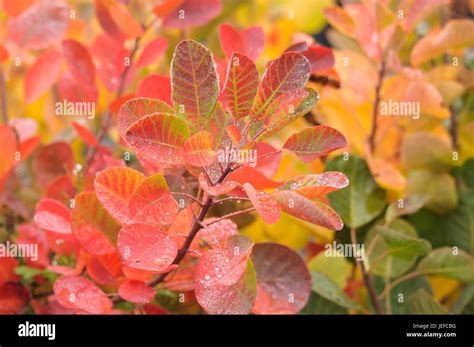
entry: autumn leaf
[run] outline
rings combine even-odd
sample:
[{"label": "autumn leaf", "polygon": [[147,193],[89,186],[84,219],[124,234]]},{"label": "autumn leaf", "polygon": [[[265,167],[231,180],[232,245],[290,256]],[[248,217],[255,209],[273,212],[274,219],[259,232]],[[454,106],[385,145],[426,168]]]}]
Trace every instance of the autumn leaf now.
[{"label": "autumn leaf", "polygon": [[240,31],[228,24],[222,24],[219,28],[219,36],[221,47],[230,63],[232,60],[232,55],[235,53],[246,56],[254,62],[262,52],[265,38],[264,33],[261,27],[250,27]]},{"label": "autumn leaf", "polygon": [[39,98],[44,93],[55,83],[60,73],[62,57],[58,51],[54,49],[47,50],[39,56],[35,62],[29,69],[25,79],[24,89],[25,93],[25,99],[29,104]]},{"label": "autumn leaf", "polygon": [[292,190],[304,196],[309,199],[320,197],[330,192],[344,188],[349,185],[349,179],[342,173],[334,171],[330,171],[319,174],[312,174],[303,176],[299,176],[289,180],[276,189],[281,190]]},{"label": "autumn leaf", "polygon": [[279,220],[280,214],[280,207],[277,201],[269,194],[265,192],[259,191],[261,192],[256,191],[254,187],[248,183],[244,183],[243,187],[247,195],[258,213],[267,224],[273,224]]},{"label": "autumn leaf", "polygon": [[[202,25],[219,15],[222,10],[222,5],[220,0],[185,0],[177,2],[179,4],[168,14],[163,18],[163,26],[166,28],[178,28],[182,29],[194,27]],[[157,12],[162,13],[162,10]]]},{"label": "autumn leaf", "polygon": [[37,226],[43,229],[59,233],[63,233],[67,234],[71,233],[71,213],[69,209],[64,205],[60,202],[56,200],[47,198],[42,198],[37,204],[35,213],[34,220]]}]

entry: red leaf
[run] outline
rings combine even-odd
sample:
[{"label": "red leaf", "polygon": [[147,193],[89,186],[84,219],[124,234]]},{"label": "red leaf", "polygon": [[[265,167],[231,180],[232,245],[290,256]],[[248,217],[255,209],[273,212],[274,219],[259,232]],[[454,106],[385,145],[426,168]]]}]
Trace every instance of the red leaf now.
[{"label": "red leaf", "polygon": [[230,58],[225,85],[223,92],[223,99],[226,105],[230,110],[232,115],[236,118],[242,118],[248,116],[252,107],[257,90],[259,79],[258,72],[253,61],[244,55],[234,52]]},{"label": "red leaf", "polygon": [[169,105],[164,102],[160,100],[145,98],[136,98],[127,101],[120,109],[118,115],[118,129],[121,136],[125,141],[127,129],[128,131],[129,127],[144,116],[156,113],[169,114],[173,115],[174,113],[173,109]]},{"label": "red leaf", "polygon": [[145,180],[145,176],[138,171],[127,167],[110,167],[97,174],[94,182],[94,186],[97,197],[106,210],[121,224],[128,224],[133,222],[133,218],[130,214],[128,207],[128,203],[137,189]]},{"label": "red leaf", "polygon": [[298,218],[316,225],[322,226],[331,230],[341,230],[343,227],[343,223],[341,219],[332,208],[319,201],[312,201],[293,191],[277,191],[273,193],[273,195],[279,203],[282,210]]},{"label": "red leaf", "polygon": [[141,97],[158,99],[165,102],[169,105],[172,105],[171,98],[171,81],[169,77],[155,74],[151,74],[144,78],[140,83],[138,87],[138,95]]},{"label": "red leaf", "polygon": [[30,6],[35,1],[33,0],[3,0],[3,9],[7,15],[14,17],[18,15]]},{"label": "red leaf", "polygon": [[17,43],[21,47],[28,49],[43,49],[60,40],[65,32],[69,21],[69,13],[67,5],[61,1],[40,1],[28,8],[17,17],[10,21],[8,29],[10,39]]},{"label": "red leaf", "polygon": [[70,210],[64,205],[58,201],[53,199],[47,198],[43,198],[38,202],[36,206],[36,210],[34,220],[37,226],[43,229],[59,233],[70,234],[71,232],[71,217]]},{"label": "red leaf", "polygon": [[41,136],[34,136],[20,143],[19,150],[22,161],[23,160],[27,159],[38,146],[40,142],[41,138]]},{"label": "red leaf", "polygon": [[130,302],[140,304],[144,304],[148,303],[154,299],[155,295],[155,291],[144,283],[142,282],[128,280],[121,284],[118,290],[118,295],[122,298]]},{"label": "red leaf", "polygon": [[165,52],[168,47],[168,40],[165,38],[156,38],[147,44],[143,50],[137,62],[137,67],[144,67],[152,63],[160,56]]},{"label": "red leaf", "polygon": [[163,19],[163,27],[168,28],[178,28],[182,29],[199,26],[205,24],[220,14],[222,10],[222,5],[220,0],[185,0]]},{"label": "red leaf", "polygon": [[89,53],[87,49],[84,45],[77,41],[68,39],[62,42],[63,53],[69,69],[72,75],[79,82],[84,85],[95,85],[95,66]]},{"label": "red leaf", "polygon": [[171,13],[172,12],[184,2],[184,0],[163,0],[162,2],[154,6],[153,11],[156,16],[162,17],[167,15]]},{"label": "red leaf", "polygon": [[303,89],[309,79],[310,73],[310,64],[306,57],[296,52],[286,52],[272,62],[266,70],[260,83],[255,101],[252,110],[252,118],[259,118],[263,116],[265,111],[272,102],[281,94],[298,90]]},{"label": "red leaf", "polygon": [[89,84],[85,85],[75,79],[69,71],[66,71],[64,74],[60,75],[57,85],[58,90],[60,99],[65,100],[68,102],[96,102],[98,94],[97,88],[95,84]]},{"label": "red leaf", "polygon": [[167,224],[171,224],[175,219],[178,211],[178,207],[177,203],[170,192],[165,179],[161,174],[157,174],[149,177],[140,184],[130,199],[128,207],[130,216],[132,216],[133,221],[138,223]]},{"label": "red leaf", "polygon": [[242,135],[241,132],[237,126],[230,124],[232,125],[230,125],[226,127],[226,131],[227,135],[231,138],[233,144],[237,146],[240,144],[241,139]]},{"label": "red leaf", "polygon": [[102,290],[96,286],[90,281],[83,277],[77,276],[65,276],[58,279],[54,284],[54,293],[57,300],[61,305],[67,308],[81,310],[94,314],[103,314],[109,312],[113,306],[112,302]]},{"label": "red leaf", "polygon": [[310,162],[335,150],[346,146],[347,144],[345,137],[337,130],[328,126],[315,126],[310,128],[307,128],[291,136],[286,142],[283,148],[292,151],[295,155],[306,163]]},{"label": "red leaf", "polygon": [[256,144],[255,148],[257,155],[256,165],[253,167],[262,173],[267,177],[273,177],[277,172],[280,166],[281,156],[281,151],[276,150],[276,148],[271,145],[267,143],[263,142]]},{"label": "red leaf", "polygon": [[247,195],[260,216],[261,216],[265,223],[270,224],[276,223],[279,219],[281,210],[279,205],[277,201],[270,194],[260,191],[261,192],[256,191],[254,187],[248,183],[244,183],[243,187]]},{"label": "red leaf", "polygon": [[[219,83],[215,65],[211,51],[203,45],[193,40],[185,40],[178,44],[175,49],[171,65],[172,102],[178,113],[185,114],[187,120],[189,120],[196,126],[201,125],[203,121],[209,117],[215,106],[219,93]],[[203,0],[199,0],[201,4]]]},{"label": "red leaf", "polygon": [[55,83],[60,72],[61,66],[61,55],[56,49],[51,49],[41,54],[30,68],[25,77],[24,89],[25,93],[26,102],[31,103],[37,99]]},{"label": "red leaf", "polygon": [[184,160],[189,164],[194,166],[201,167],[209,165],[215,161],[217,156],[216,153],[213,149],[213,138],[212,134],[206,131],[200,131],[189,138],[185,143],[183,149]]},{"label": "red leaf", "polygon": [[199,177],[199,183],[203,190],[207,193],[211,195],[216,196],[229,193],[231,191],[237,187],[237,183],[229,180],[227,180],[219,184],[211,185],[210,185],[206,176],[203,172]]},{"label": "red leaf", "polygon": [[124,33],[125,37],[129,39],[133,39],[142,36],[144,32],[142,27],[140,23],[131,15],[129,11],[125,5],[115,1],[109,1],[105,0],[107,5],[110,16],[116,24],[121,32]]},{"label": "red leaf", "polygon": [[112,275],[102,264],[97,256],[92,256],[88,262],[87,267],[87,273],[91,278],[95,282],[101,285],[114,285],[115,281]]},{"label": "red leaf", "polygon": [[246,183],[250,183],[254,188],[259,189],[275,188],[281,185],[281,182],[271,180],[265,176],[265,175],[255,168],[247,166],[243,166],[230,174],[227,180],[236,182],[242,185]]},{"label": "red leaf", "polygon": [[159,272],[166,272],[177,255],[177,247],[174,241],[160,229],[157,225],[145,224],[132,224],[123,227],[120,231],[118,237],[118,246],[122,257],[127,265],[136,269]]},{"label": "red leaf", "polygon": [[5,283],[10,282],[17,282],[20,280],[20,276],[16,275],[14,271],[18,264],[17,260],[13,257],[7,257],[3,256],[1,257],[0,258],[0,286],[3,286]]},{"label": "red leaf", "polygon": [[0,287],[0,314],[17,314],[29,303],[30,295],[28,291],[25,287],[18,283],[6,283]]},{"label": "red leaf", "polygon": [[313,199],[348,186],[349,182],[347,177],[343,173],[330,171],[320,174],[315,174],[300,176],[294,178],[285,182],[282,186],[278,187],[278,190],[292,190],[304,196],[309,199]]},{"label": "red leaf", "polygon": [[2,142],[2,146],[0,148],[0,157],[2,158],[0,161],[0,179],[10,171],[14,167],[15,163],[15,155],[17,148],[17,140],[16,135],[13,129],[6,125],[0,125],[0,137]]},{"label": "red leaf", "polygon": [[199,255],[203,254],[201,250],[203,248],[219,249],[224,246],[224,243],[230,236],[239,234],[238,233],[237,225],[230,219],[223,219],[219,221],[213,223],[214,218],[210,218],[205,220],[204,224],[210,224],[200,230],[196,235],[190,247],[191,250]]},{"label": "red leaf", "polygon": [[156,114],[151,114],[140,119],[128,128],[125,138],[130,147],[141,157],[152,164],[159,167],[166,167],[184,164],[183,153],[183,146],[185,142],[189,137],[190,131],[188,126],[182,118],[176,116]]},{"label": "red leaf", "polygon": [[248,56],[253,61],[257,59],[263,49],[264,43],[264,33],[261,27],[251,27],[239,32],[236,28],[228,24],[222,24],[219,28],[219,37],[222,49],[229,61],[234,51],[235,52]]},{"label": "red leaf", "polygon": [[92,146],[97,146],[99,143],[97,139],[93,133],[88,129],[79,123],[73,121],[72,124],[74,128],[78,134],[87,145]]},{"label": "red leaf", "polygon": [[299,52],[305,56],[309,61],[311,65],[311,72],[315,73],[329,69],[333,67],[335,62],[335,59],[331,48],[320,45],[312,45],[308,47],[307,43],[303,42],[299,42],[289,47],[285,52]]},{"label": "red leaf", "polygon": [[33,169],[37,176],[37,180],[40,186],[47,187],[55,179],[66,174],[70,173],[74,165],[74,160],[72,151],[70,145],[64,142],[56,142],[43,147],[33,159]]},{"label": "red leaf", "polygon": [[5,47],[4,46],[0,44],[0,63],[3,63],[8,60],[9,56],[9,54]]},{"label": "red leaf", "polygon": [[251,258],[255,268],[257,279],[257,297],[255,305],[252,310],[253,313],[260,314],[293,314],[297,313],[305,306],[311,292],[311,276],[302,258],[295,252],[289,248],[280,244],[268,243],[262,243],[254,246]]},{"label": "red leaf", "polygon": [[46,192],[46,197],[48,197],[60,201],[64,203],[68,203],[70,199],[74,196],[75,192],[75,188],[73,182],[69,176],[65,175],[66,176],[61,176],[57,178],[51,183]]}]

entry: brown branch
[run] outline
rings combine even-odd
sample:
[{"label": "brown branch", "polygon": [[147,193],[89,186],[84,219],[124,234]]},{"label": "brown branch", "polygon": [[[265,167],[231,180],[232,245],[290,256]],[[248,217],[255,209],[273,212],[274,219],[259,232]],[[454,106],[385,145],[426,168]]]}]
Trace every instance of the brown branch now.
[{"label": "brown branch", "polygon": [[385,60],[382,60],[379,70],[378,74],[378,78],[375,90],[375,97],[373,106],[372,119],[372,125],[371,132],[369,136],[369,148],[372,153],[374,151],[375,143],[375,139],[377,127],[377,121],[378,111],[381,95],[380,95],[384,77],[385,75],[386,65]]},{"label": "brown branch", "polygon": [[214,220],[213,220],[205,226],[208,226],[218,222],[224,219],[243,214],[256,210],[254,207],[251,207],[246,209],[233,212],[226,215],[220,217]]},{"label": "brown branch", "polygon": [[[370,275],[365,267],[363,259],[356,259],[356,263],[357,263],[362,274],[364,283],[368,291],[370,300],[377,314],[383,314],[383,310],[381,305],[378,299],[377,294]],[[356,229],[351,227],[350,231],[351,241],[354,247],[357,244]]]}]

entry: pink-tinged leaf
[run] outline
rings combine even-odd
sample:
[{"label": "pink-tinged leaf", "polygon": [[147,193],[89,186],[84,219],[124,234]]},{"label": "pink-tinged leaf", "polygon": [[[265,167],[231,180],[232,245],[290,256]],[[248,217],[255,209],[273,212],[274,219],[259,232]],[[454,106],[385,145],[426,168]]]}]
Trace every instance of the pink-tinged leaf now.
[{"label": "pink-tinged leaf", "polygon": [[18,136],[19,141],[21,142],[26,140],[37,134],[38,129],[38,125],[37,121],[31,118],[13,118],[9,123],[15,130]]},{"label": "pink-tinged leaf", "polygon": [[123,40],[125,36],[117,24],[112,17],[109,11],[107,1],[101,0],[95,0],[95,10],[98,21],[104,31],[111,36],[119,41]]},{"label": "pink-tinged leaf", "polygon": [[255,305],[252,310],[253,313],[260,314],[296,314],[305,306],[311,292],[311,276],[302,258],[296,252],[285,246],[273,243],[261,243],[254,246],[251,257],[253,263],[255,268],[257,279],[257,296]]},{"label": "pink-tinged leaf", "polygon": [[19,282],[20,280],[20,276],[16,274],[15,273],[15,269],[18,265],[18,261],[13,257],[0,257],[0,286],[1,286],[8,282]]},{"label": "pink-tinged leaf", "polygon": [[15,17],[17,16],[25,10],[35,2],[34,0],[3,0],[3,8],[2,8],[5,13],[10,16]]},{"label": "pink-tinged leaf", "polygon": [[278,187],[278,190],[292,190],[304,196],[309,199],[317,198],[331,192],[347,187],[349,184],[348,178],[343,173],[332,171],[331,171],[320,174],[314,174],[299,176],[285,182],[282,186]]},{"label": "pink-tinged leaf", "polygon": [[219,184],[211,185],[208,180],[205,174],[201,173],[199,177],[199,183],[203,190],[207,193],[211,195],[216,196],[226,194],[230,192],[237,187],[237,183],[230,180],[227,180]]},{"label": "pink-tinged leaf", "polygon": [[255,145],[256,154],[256,162],[254,168],[261,172],[267,177],[273,177],[277,172],[280,166],[281,156],[281,152],[271,145],[267,143],[262,142]]},{"label": "pink-tinged leaf", "polygon": [[241,140],[242,136],[241,132],[237,126],[233,125],[230,125],[226,127],[226,132],[229,137],[234,145],[239,145]]},{"label": "pink-tinged leaf", "polygon": [[154,299],[155,295],[155,291],[144,283],[142,282],[128,280],[121,284],[118,290],[118,295],[122,298],[130,302],[138,304],[144,304],[148,303]]},{"label": "pink-tinged leaf", "polygon": [[277,191],[272,194],[280,205],[282,210],[293,216],[313,224],[321,226],[331,230],[341,230],[343,227],[343,223],[341,219],[332,208],[322,202],[310,200],[303,196],[293,191]]},{"label": "pink-tinged leaf", "polygon": [[308,46],[304,41],[299,43],[295,44],[284,51],[288,52],[292,51],[295,52],[299,52],[307,58],[310,63],[311,67],[311,73],[315,73],[329,69],[333,67],[335,62],[335,59],[331,48],[320,45],[314,45]]},{"label": "pink-tinged leaf", "polygon": [[90,254],[101,255],[112,253],[116,251],[114,246],[117,236],[118,231],[120,227],[102,206],[94,192],[89,191],[78,194],[75,199],[76,206],[72,211],[72,232],[84,250]]},{"label": "pink-tinged leaf", "polygon": [[41,54],[33,65],[29,69],[25,77],[24,85],[25,97],[27,103],[31,103],[37,99],[51,87],[55,83],[60,72],[62,56],[56,49],[51,49]]},{"label": "pink-tinged leaf", "polygon": [[152,164],[159,167],[169,167],[184,164],[183,153],[183,148],[184,144],[189,137],[190,131],[188,125],[183,119],[176,116],[157,114],[152,114],[141,118],[128,129],[125,138],[130,147],[141,157]]},{"label": "pink-tinged leaf", "polygon": [[28,304],[30,300],[30,295],[29,290],[19,283],[6,283],[0,287],[0,314],[17,314],[21,312]]},{"label": "pink-tinged leaf", "polygon": [[97,174],[94,183],[95,191],[99,200],[106,210],[121,224],[128,224],[133,222],[133,217],[130,213],[128,207],[128,203],[137,189],[145,180],[145,176],[138,171],[127,167],[110,167]]},{"label": "pink-tinged leaf", "polygon": [[256,60],[262,51],[264,44],[264,34],[261,27],[251,27],[239,32],[236,28],[228,24],[222,24],[219,28],[219,37],[222,49],[229,61],[234,51],[235,52],[248,56],[252,60]]},{"label": "pink-tinged leaf", "polygon": [[80,82],[73,77],[70,71],[66,71],[65,73],[60,75],[57,85],[60,100],[67,100],[67,102],[96,102],[98,94],[97,88],[95,84],[89,84],[85,85]]},{"label": "pink-tinged leaf", "polygon": [[328,126],[316,126],[309,128],[307,128],[291,136],[286,142],[283,148],[289,150],[304,162],[308,163],[335,150],[345,147],[347,144],[345,137],[337,130]]},{"label": "pink-tinged leaf", "polygon": [[168,47],[168,40],[165,38],[156,38],[147,44],[143,50],[137,62],[137,67],[144,67],[149,65],[157,59],[165,52]]},{"label": "pink-tinged leaf", "polygon": [[301,54],[296,52],[286,52],[272,62],[266,70],[260,83],[255,101],[252,110],[251,118],[258,118],[263,117],[264,113],[270,104],[281,94],[303,89],[309,79],[311,66],[308,59]]},{"label": "pink-tinged leaf", "polygon": [[86,85],[90,84],[91,85],[95,84],[95,67],[91,57],[86,47],[79,42],[74,40],[64,40],[62,43],[63,54],[66,61],[69,69],[73,77],[82,84]]},{"label": "pink-tinged leaf", "polygon": [[180,4],[163,19],[163,27],[168,28],[175,28],[184,29],[203,25],[207,23],[212,19],[218,16],[222,10],[221,0],[185,0]]},{"label": "pink-tinged leaf", "polygon": [[126,264],[132,268],[150,271],[161,272],[165,272],[171,265],[177,254],[177,247],[175,242],[156,225],[146,224],[133,224],[123,227],[120,231],[118,237],[118,246],[122,257]]},{"label": "pink-tinged leaf", "polygon": [[131,15],[129,11],[125,5],[115,1],[110,1],[106,0],[104,1],[107,5],[110,16],[117,25],[120,31],[124,33],[125,37],[129,39],[133,39],[142,36],[144,32],[141,24]]},{"label": "pink-tinged leaf", "polygon": [[138,87],[138,94],[140,97],[149,98],[159,99],[165,102],[169,105],[172,105],[171,98],[171,81],[169,77],[155,74],[151,74],[144,78],[140,83]]},{"label": "pink-tinged leaf", "polygon": [[39,145],[41,140],[41,136],[34,136],[20,143],[19,150],[21,157],[22,161],[23,160],[27,159],[38,146]]},{"label": "pink-tinged leaf", "polygon": [[184,114],[187,120],[190,120],[194,125],[199,127],[210,115],[214,108],[219,94],[219,83],[216,68],[211,51],[203,45],[193,40],[185,40],[178,44],[175,49],[171,65],[172,101],[177,114]]},{"label": "pink-tinged leaf", "polygon": [[244,166],[231,173],[228,177],[228,181],[233,181],[241,185],[246,183],[250,183],[254,188],[259,189],[275,188],[281,185],[283,183],[276,181],[272,180],[267,177],[261,172],[255,168],[248,166]]},{"label": "pink-tinged leaf", "polygon": [[184,1],[185,0],[163,0],[162,2],[158,4],[153,7],[153,11],[156,16],[162,17],[166,16],[172,12],[181,5]]},{"label": "pink-tinged leaf", "polygon": [[65,32],[69,21],[69,11],[67,5],[61,1],[39,1],[27,9],[18,16],[10,21],[8,29],[9,33],[9,38],[15,42],[21,47],[28,49],[33,49],[37,50],[46,48],[52,44],[60,40]]},{"label": "pink-tinged leaf", "polygon": [[243,187],[247,195],[260,216],[261,216],[265,223],[270,224],[274,224],[279,220],[281,211],[280,207],[278,203],[273,196],[267,193],[260,191],[256,191],[254,187],[248,183],[244,183]]},{"label": "pink-tinged leaf", "polygon": [[12,169],[15,164],[15,155],[17,148],[17,140],[15,132],[12,128],[6,125],[0,125],[0,137],[2,142],[2,146],[0,148],[0,157],[2,158],[0,161],[0,179],[5,175]]},{"label": "pink-tinged leaf", "polygon": [[130,200],[128,205],[129,213],[134,222],[140,223],[138,222],[157,224],[171,224],[176,218],[178,210],[178,206],[169,189],[165,179],[160,173],[147,178],[138,186]]},{"label": "pink-tinged leaf", "polygon": [[75,188],[73,183],[70,177],[66,175],[57,178],[52,182],[46,191],[46,195],[45,196],[62,202],[63,203],[68,203],[70,199],[74,196],[75,192]]},{"label": "pink-tinged leaf", "polygon": [[0,63],[3,63],[7,61],[9,57],[9,54],[7,50],[4,46],[0,44]]},{"label": "pink-tinged leaf", "polygon": [[238,233],[237,225],[230,219],[223,219],[219,221],[213,223],[213,217],[204,221],[205,224],[210,224],[203,228],[198,232],[191,245],[190,248],[193,252],[199,255],[204,254],[201,250],[206,248],[217,249],[222,247],[225,245],[224,243],[230,236],[239,234]]},{"label": "pink-tinged leaf", "polygon": [[342,33],[351,37],[355,36],[355,25],[354,21],[350,15],[342,8],[338,6],[331,6],[333,7],[328,7],[323,10],[324,15],[330,24]]},{"label": "pink-tinged leaf", "polygon": [[102,290],[86,278],[78,276],[65,276],[58,279],[54,284],[54,293],[57,300],[61,305],[67,308],[80,310],[95,314],[103,314],[109,312],[113,306],[112,302]]},{"label": "pink-tinged leaf", "polygon": [[254,304],[256,291],[255,274],[253,267],[249,259],[252,249],[253,243],[249,238],[242,235],[235,235],[228,238],[226,248],[218,250],[214,249],[207,252],[200,258],[196,267],[195,278],[195,294],[198,302],[209,314],[245,314],[249,313]]},{"label": "pink-tinged leaf", "polygon": [[65,142],[56,142],[43,147],[33,159],[33,169],[37,177],[38,184],[43,187],[48,187],[52,181],[71,172],[74,165],[74,160],[72,150],[69,144]]},{"label": "pink-tinged leaf", "polygon": [[115,280],[113,276],[107,270],[102,264],[99,260],[97,256],[91,256],[87,264],[87,273],[95,283],[106,286],[110,286],[115,284]]},{"label": "pink-tinged leaf", "polygon": [[187,164],[194,166],[201,167],[209,165],[216,160],[216,153],[213,149],[213,138],[212,134],[206,131],[201,131],[191,136],[185,143],[184,146],[184,159]]},{"label": "pink-tinged leaf", "polygon": [[125,141],[126,133],[130,126],[143,117],[152,114],[156,113],[169,114],[171,115],[175,113],[172,108],[167,104],[163,101],[154,99],[146,98],[135,98],[125,102],[120,109],[118,115],[118,129],[121,136]]},{"label": "pink-tinged leaf", "polygon": [[85,143],[90,146],[97,146],[99,143],[97,139],[93,133],[88,129],[79,123],[73,121],[72,124],[75,130]]},{"label": "pink-tinged leaf", "polygon": [[63,233],[67,234],[71,233],[71,214],[69,209],[65,205],[58,201],[53,199],[47,198],[43,198],[37,203],[36,207],[36,211],[34,216],[34,220],[37,226],[43,229],[59,233]]},{"label": "pink-tinged leaf", "polygon": [[242,118],[248,116],[253,104],[254,99],[256,94],[259,81],[258,72],[254,63],[249,58],[242,54],[233,52],[228,67],[226,80],[223,92],[223,99],[234,118]]}]

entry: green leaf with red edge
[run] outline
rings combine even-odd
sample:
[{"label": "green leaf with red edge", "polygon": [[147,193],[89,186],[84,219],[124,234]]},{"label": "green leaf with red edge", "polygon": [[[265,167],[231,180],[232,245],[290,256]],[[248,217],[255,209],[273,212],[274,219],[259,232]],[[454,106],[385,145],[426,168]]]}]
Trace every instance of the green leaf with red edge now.
[{"label": "green leaf with red edge", "polygon": [[310,64],[307,58],[301,54],[296,52],[286,52],[272,62],[266,70],[259,86],[257,94],[251,113],[251,118],[260,118],[264,116],[266,110],[275,99],[281,94],[298,90],[303,89],[308,81],[310,74]]},{"label": "green leaf with red edge", "polygon": [[262,27],[252,27],[239,31],[231,25],[227,24],[222,24],[219,28],[219,37],[221,46],[227,58],[229,60],[234,52],[243,54],[254,60],[258,58],[263,49],[264,43],[264,33]]},{"label": "green leaf with red edge", "polygon": [[62,203],[56,200],[48,198],[43,198],[37,203],[34,218],[34,220],[37,226],[43,229],[60,233],[71,234],[71,213],[69,209]]},{"label": "green leaf with red edge", "polygon": [[63,40],[62,45],[63,55],[66,61],[69,70],[74,78],[82,84],[85,85],[95,85],[95,66],[89,53],[87,48],[81,43],[77,41],[68,39],[69,40]]},{"label": "green leaf with red edge", "polygon": [[153,40],[146,45],[141,53],[139,58],[137,62],[137,67],[144,67],[152,63],[165,52],[168,47],[168,39],[160,37]]},{"label": "green leaf with red edge", "polygon": [[253,306],[255,301],[256,288],[255,273],[252,264],[249,260],[253,245],[253,243],[248,237],[241,235],[235,235],[228,238],[225,246],[221,249],[214,249],[207,252],[200,258],[196,267],[195,278],[195,294],[198,302],[209,314],[245,314],[249,313]]},{"label": "green leaf with red edge", "polygon": [[55,281],[54,286],[54,292],[56,300],[63,306],[67,308],[85,311],[94,314],[102,314],[107,313],[112,309],[113,303],[102,290],[89,280],[83,277],[77,276],[63,276]]},{"label": "green leaf with red edge", "polygon": [[85,143],[90,146],[97,146],[99,143],[95,135],[88,129],[84,126],[77,122],[72,121],[74,122],[71,123],[75,130]]},{"label": "green leaf with red edge", "polygon": [[209,165],[215,161],[217,156],[215,151],[212,149],[214,148],[213,141],[213,137],[211,133],[206,131],[200,131],[189,138],[185,143],[183,149],[183,154],[185,162],[193,166],[201,167]]},{"label": "green leaf with red edge", "polygon": [[120,230],[118,237],[118,245],[121,256],[127,265],[133,268],[142,270],[158,272],[164,272],[168,271],[174,260],[178,251],[176,243],[156,225],[146,224],[133,224],[125,226]]},{"label": "green leaf with red edge", "polygon": [[135,223],[140,223],[138,222],[157,224],[171,224],[176,218],[178,210],[178,206],[170,191],[165,179],[160,173],[147,178],[138,186],[129,200],[128,206],[129,214]]},{"label": "green leaf with red edge", "polygon": [[148,303],[154,299],[155,293],[154,289],[150,287],[144,283],[139,281],[127,280],[121,284],[118,290],[118,295],[122,298],[130,302],[138,304],[144,304]]},{"label": "green leaf with red edge", "polygon": [[[221,13],[222,9],[221,0],[185,0],[181,2],[170,12],[163,18],[163,28],[175,28],[184,29],[204,25]],[[181,14],[185,14],[184,18]]]},{"label": "green leaf with red edge", "polygon": [[152,164],[158,167],[167,167],[184,164],[183,153],[183,147],[190,134],[189,128],[187,124],[183,119],[176,116],[157,114],[153,114],[140,119],[129,128],[125,137],[127,142],[134,151],[141,157]]},{"label": "green leaf with red edge", "polygon": [[286,142],[283,148],[289,150],[306,163],[308,163],[337,149],[345,147],[347,144],[345,137],[337,130],[328,126],[316,126],[307,128],[291,136]]},{"label": "green leaf with red edge", "polygon": [[43,49],[60,40],[68,27],[69,19],[69,11],[67,5],[62,1],[40,1],[28,8],[16,17],[9,21],[8,28],[9,38],[23,48],[36,50]]},{"label": "green leaf with red edge", "polygon": [[94,192],[89,191],[78,194],[75,198],[75,207],[72,211],[72,232],[83,249],[90,254],[102,255],[116,252],[114,245],[120,227],[106,210],[102,206]]},{"label": "green leaf with red edge", "polygon": [[289,124],[309,112],[320,98],[314,89],[307,88],[305,89],[284,93],[278,96],[268,107],[262,120],[254,120],[249,133],[255,142],[260,142],[272,136]]},{"label": "green leaf with red edge", "polygon": [[186,117],[194,126],[199,128],[202,123],[206,121],[214,109],[219,93],[219,83],[216,68],[211,51],[203,45],[193,40],[186,40],[181,42],[176,46],[171,64],[172,101],[177,114],[184,114]]},{"label": "green leaf with red edge", "polygon": [[272,194],[279,203],[282,210],[293,216],[313,224],[321,226],[331,230],[341,230],[343,227],[343,223],[341,219],[333,209],[324,203],[317,201],[312,201],[301,195],[293,191],[277,191]]},{"label": "green leaf with red edge", "polygon": [[51,49],[46,51],[39,56],[35,62],[29,69],[25,77],[24,84],[25,99],[28,104],[36,100],[52,86],[56,81],[60,73],[62,57],[60,53],[55,49]]},{"label": "green leaf with red edge", "polygon": [[330,171],[319,174],[314,174],[299,176],[284,182],[285,183],[276,189],[281,190],[290,190],[300,194],[309,199],[312,199],[320,197],[330,192],[341,189],[349,185],[349,179],[342,173],[334,171]]},{"label": "green leaf with red edge", "polygon": [[126,133],[130,126],[143,117],[148,115],[157,113],[173,115],[174,113],[173,109],[167,104],[161,100],[146,98],[135,98],[125,102],[120,109],[118,115],[118,129],[121,136],[125,141]]},{"label": "green leaf with red edge", "polygon": [[257,91],[259,81],[259,77],[257,69],[253,61],[245,55],[234,52],[229,62],[224,89],[222,92],[222,96],[225,103],[231,114],[236,118],[242,118],[248,116],[252,107]]},{"label": "green leaf with red edge", "polygon": [[104,207],[120,224],[127,224],[133,222],[133,217],[130,213],[127,205],[137,189],[145,180],[145,176],[140,172],[127,167],[119,167],[117,166],[108,168],[97,174],[94,180],[94,188],[99,200]]},{"label": "green leaf with red edge", "polygon": [[211,195],[216,196],[229,193],[230,192],[237,187],[237,183],[230,180],[227,180],[219,184],[211,185],[208,180],[205,174],[201,173],[199,176],[199,183],[201,188],[207,193]]},{"label": "green leaf with red edge", "polygon": [[256,191],[254,187],[248,183],[244,183],[243,187],[247,195],[260,216],[261,216],[265,223],[270,224],[274,224],[279,220],[281,211],[279,204],[272,195],[262,191]]},{"label": "green leaf with red edge", "polygon": [[255,268],[257,279],[257,296],[255,305],[252,310],[253,313],[260,314],[294,314],[299,312],[305,305],[311,293],[311,276],[301,256],[291,249],[285,246],[274,243],[259,243],[254,246],[251,257],[253,263]]},{"label": "green leaf with red edge", "polygon": [[74,159],[71,147],[67,142],[55,142],[41,148],[33,159],[33,171],[35,172],[37,181],[39,185],[46,188],[53,181],[59,177],[70,174],[74,165]]},{"label": "green leaf with red edge", "polygon": [[144,78],[140,83],[138,87],[138,95],[141,97],[158,99],[165,102],[169,105],[172,105],[171,98],[171,81],[169,77],[156,74],[151,74]]}]

